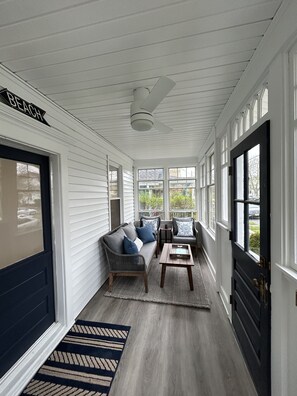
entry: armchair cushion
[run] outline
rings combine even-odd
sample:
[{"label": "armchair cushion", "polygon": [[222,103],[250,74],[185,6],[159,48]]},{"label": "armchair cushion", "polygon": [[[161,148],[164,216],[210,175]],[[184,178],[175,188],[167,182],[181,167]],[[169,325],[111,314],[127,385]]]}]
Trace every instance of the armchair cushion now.
[{"label": "armchair cushion", "polygon": [[155,238],[151,225],[147,225],[143,227],[136,227],[136,229],[138,236],[144,244],[155,241]]},{"label": "armchair cushion", "polygon": [[196,237],[184,237],[174,236],[173,239],[173,243],[180,244],[185,244],[196,245],[197,239],[196,241]]},{"label": "armchair cushion", "polygon": [[142,226],[151,225],[154,232],[157,232],[160,226],[161,221],[160,216],[156,216],[152,217],[142,216],[140,220],[140,225]]},{"label": "armchair cushion", "polygon": [[138,253],[138,249],[136,244],[130,239],[128,237],[124,236],[123,247],[124,253],[127,254],[136,254]]},{"label": "armchair cushion", "polygon": [[105,243],[107,244],[109,248],[115,252],[115,253],[122,254],[124,253],[123,244],[124,238],[126,235],[122,228],[119,228],[118,230],[113,233],[109,235],[105,235],[104,238]]},{"label": "armchair cushion", "polygon": [[182,222],[187,222],[191,221],[193,229],[194,227],[194,219],[190,217],[179,218],[177,217],[173,217],[172,220],[173,235],[177,235],[178,231],[177,221]]},{"label": "armchair cushion", "polygon": [[177,227],[178,228],[177,237],[189,237],[193,236],[193,221],[191,220],[189,221],[176,221]]}]

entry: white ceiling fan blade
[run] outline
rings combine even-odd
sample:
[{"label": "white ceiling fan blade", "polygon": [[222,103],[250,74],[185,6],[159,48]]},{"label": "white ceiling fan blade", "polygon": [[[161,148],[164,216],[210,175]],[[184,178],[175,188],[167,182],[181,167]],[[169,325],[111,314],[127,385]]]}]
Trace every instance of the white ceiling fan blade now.
[{"label": "white ceiling fan blade", "polygon": [[151,113],[161,102],[167,95],[176,84],[176,83],[172,80],[167,77],[163,76],[159,78],[159,79],[152,89],[150,93],[141,104],[141,108],[150,112]]},{"label": "white ceiling fan blade", "polygon": [[170,127],[159,121],[155,119],[154,120],[154,125],[155,129],[156,129],[161,132],[166,133],[168,133],[174,130]]}]

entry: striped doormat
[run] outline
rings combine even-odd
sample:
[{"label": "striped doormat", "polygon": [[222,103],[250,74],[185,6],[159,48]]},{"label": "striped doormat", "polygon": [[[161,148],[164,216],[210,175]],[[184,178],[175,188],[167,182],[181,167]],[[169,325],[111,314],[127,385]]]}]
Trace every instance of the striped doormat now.
[{"label": "striped doormat", "polygon": [[21,395],[48,396],[103,396],[108,395],[114,377],[131,327],[104,323],[78,320],[23,391]]}]

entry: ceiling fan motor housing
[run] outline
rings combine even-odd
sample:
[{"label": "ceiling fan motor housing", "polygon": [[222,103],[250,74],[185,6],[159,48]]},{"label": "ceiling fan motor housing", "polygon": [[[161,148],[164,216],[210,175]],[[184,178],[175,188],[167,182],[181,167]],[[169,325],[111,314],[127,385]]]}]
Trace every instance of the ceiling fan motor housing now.
[{"label": "ceiling fan motor housing", "polygon": [[147,131],[152,128],[154,123],[154,119],[151,113],[141,108],[140,105],[143,101],[149,94],[149,90],[146,88],[137,88],[134,92],[134,102],[131,103],[131,113],[130,111],[131,119],[131,125],[134,130],[141,131]]},{"label": "ceiling fan motor housing", "polygon": [[138,113],[131,115],[131,125],[134,130],[141,131],[147,131],[151,129],[153,125],[153,117],[151,114],[144,112],[138,112]]}]

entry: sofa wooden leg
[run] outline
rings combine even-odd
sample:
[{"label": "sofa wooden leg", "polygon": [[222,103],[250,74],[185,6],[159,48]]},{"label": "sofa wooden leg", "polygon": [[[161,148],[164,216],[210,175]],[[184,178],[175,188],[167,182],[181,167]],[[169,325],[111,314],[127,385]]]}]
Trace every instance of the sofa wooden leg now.
[{"label": "sofa wooden leg", "polygon": [[113,274],[111,273],[109,273],[109,288],[108,289],[110,293],[112,291],[113,279]]},{"label": "sofa wooden leg", "polygon": [[145,292],[148,293],[148,282],[147,273],[144,273],[143,277],[144,277]]}]

